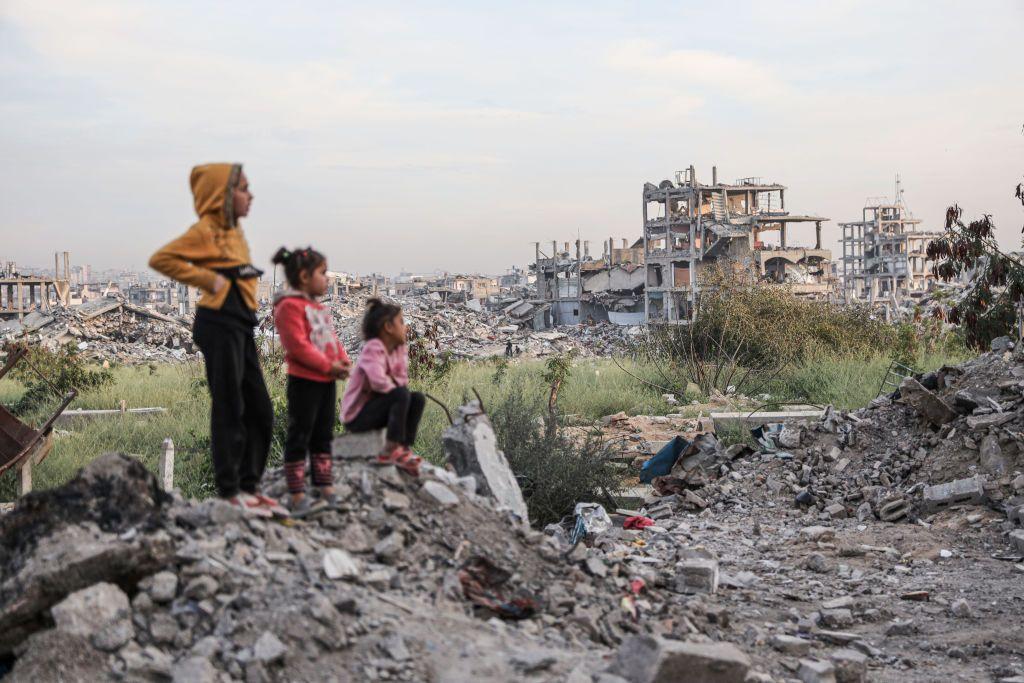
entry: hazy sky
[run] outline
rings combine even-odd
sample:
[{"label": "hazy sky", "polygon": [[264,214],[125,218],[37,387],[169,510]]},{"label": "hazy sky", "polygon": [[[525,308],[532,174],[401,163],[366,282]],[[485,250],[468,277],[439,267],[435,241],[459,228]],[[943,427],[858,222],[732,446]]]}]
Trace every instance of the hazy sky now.
[{"label": "hazy sky", "polygon": [[409,3],[0,0],[0,259],[45,266],[56,249],[71,250],[73,263],[143,267],[151,251],[195,221],[187,182],[190,166],[204,161],[244,161],[256,198],[246,226],[257,265],[266,265],[276,246],[313,244],[328,253],[331,268],[359,272],[439,269],[496,272],[532,259],[532,241],[590,239],[595,252],[604,238],[641,236],[641,188],[693,163],[707,183],[714,163],[724,179],[758,176],[788,185],[787,208],[827,216],[826,241],[838,252],[836,222],[858,219],[866,196],[891,194],[894,174],[902,173],[906,201],[927,228],[939,229],[946,205],[958,201],[968,214],[992,213],[1004,247],[1018,248],[1024,212],[1011,193],[1024,174],[1024,94],[1019,75],[1024,39],[1024,3],[1013,0],[962,2],[621,2]]}]

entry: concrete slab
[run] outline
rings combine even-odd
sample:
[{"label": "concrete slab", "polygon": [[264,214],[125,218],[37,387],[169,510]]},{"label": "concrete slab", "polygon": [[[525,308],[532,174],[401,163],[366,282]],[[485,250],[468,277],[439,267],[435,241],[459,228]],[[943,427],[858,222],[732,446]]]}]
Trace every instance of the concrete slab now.
[{"label": "concrete slab", "polygon": [[986,500],[982,477],[975,476],[970,478],[957,480],[925,488],[923,496],[923,506],[926,512],[934,512],[955,505],[983,505]]},{"label": "concrete slab", "polygon": [[780,423],[804,420],[814,421],[819,420],[824,416],[824,409],[807,409],[805,410],[773,411],[756,412],[752,414],[748,412],[711,412],[711,418],[714,423],[716,430],[725,427],[747,427],[751,428],[768,423]]},{"label": "concrete slab", "polygon": [[359,433],[345,433],[336,437],[332,444],[332,455],[336,458],[348,459],[371,458],[381,453],[385,444],[385,430],[382,429]]}]

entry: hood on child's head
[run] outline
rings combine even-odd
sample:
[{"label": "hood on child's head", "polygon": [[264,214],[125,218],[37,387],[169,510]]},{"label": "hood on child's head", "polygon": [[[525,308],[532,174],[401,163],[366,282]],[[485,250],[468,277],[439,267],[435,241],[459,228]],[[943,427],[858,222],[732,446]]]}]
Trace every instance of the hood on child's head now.
[{"label": "hood on child's head", "polygon": [[219,226],[229,228],[235,226],[233,194],[241,176],[242,164],[214,163],[193,167],[190,179],[196,213],[201,218],[211,216]]}]

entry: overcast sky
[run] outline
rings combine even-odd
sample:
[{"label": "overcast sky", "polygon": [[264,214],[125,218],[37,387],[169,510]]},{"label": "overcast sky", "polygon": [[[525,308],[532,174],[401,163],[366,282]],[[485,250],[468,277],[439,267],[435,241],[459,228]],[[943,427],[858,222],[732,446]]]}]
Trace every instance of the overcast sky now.
[{"label": "overcast sky", "polygon": [[831,217],[825,239],[836,252],[837,222],[858,219],[866,197],[892,194],[894,174],[902,174],[907,204],[929,229],[939,229],[946,205],[958,201],[968,214],[992,213],[1002,245],[1018,249],[1024,214],[1011,192],[1024,173],[1024,94],[1019,75],[1024,37],[1024,3],[1013,0],[962,2],[610,2],[420,3],[108,1],[0,0],[0,259],[44,267],[57,249],[71,251],[72,263],[143,268],[150,252],[194,222],[187,178],[191,165],[208,161],[243,161],[256,197],[246,228],[257,265],[266,265],[276,246],[312,244],[328,253],[331,268],[364,273],[445,270],[497,273],[533,258],[532,241],[590,239],[595,252],[605,237],[641,236],[641,188],[693,163],[706,183],[714,163],[725,180],[755,175],[787,185],[787,209]]}]

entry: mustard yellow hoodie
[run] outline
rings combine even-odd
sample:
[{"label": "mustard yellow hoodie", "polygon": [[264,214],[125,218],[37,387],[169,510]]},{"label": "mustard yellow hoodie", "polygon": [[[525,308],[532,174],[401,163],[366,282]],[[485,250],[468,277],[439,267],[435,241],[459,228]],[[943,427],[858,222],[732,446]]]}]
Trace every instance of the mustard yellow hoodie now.
[{"label": "mustard yellow hoodie", "polygon": [[241,164],[216,163],[198,166],[192,169],[190,180],[195,209],[199,219],[189,230],[155,252],[148,263],[151,268],[172,279],[202,289],[202,294],[197,306],[217,310],[221,308],[232,286],[237,286],[243,303],[254,312],[257,308],[257,278],[240,278],[228,281],[228,285],[215,294],[212,290],[218,269],[231,268],[250,264],[250,252],[244,233],[233,215],[233,193],[238,184],[242,170]]}]

